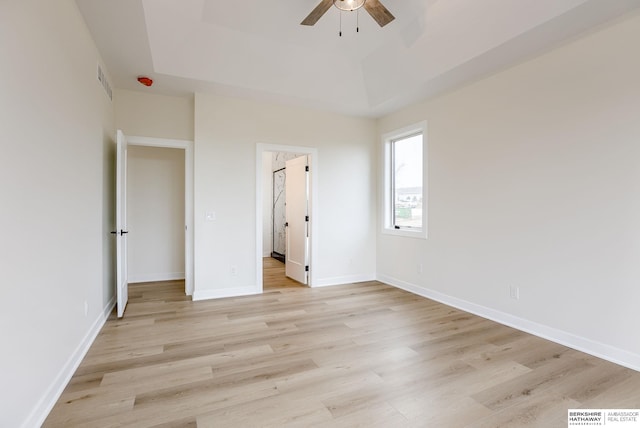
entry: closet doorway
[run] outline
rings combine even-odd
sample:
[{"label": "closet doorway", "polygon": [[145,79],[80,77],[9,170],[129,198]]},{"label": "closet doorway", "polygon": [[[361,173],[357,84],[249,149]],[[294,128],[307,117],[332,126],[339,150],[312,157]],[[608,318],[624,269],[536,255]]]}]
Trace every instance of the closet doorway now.
[{"label": "closet doorway", "polygon": [[[183,236],[174,238],[182,243],[179,255],[173,255],[173,259],[180,257],[183,261],[180,269],[158,270],[146,266],[143,256],[136,257],[135,247],[132,252],[132,262],[143,269],[133,269],[129,278],[130,282],[140,282],[176,279],[183,276],[185,283],[185,295],[192,295],[194,290],[193,275],[193,141],[133,136],[127,136],[129,150],[138,153],[145,163],[157,166],[166,163],[167,156],[182,159],[183,167],[179,172],[185,176],[177,184],[167,176],[168,172],[159,174],[170,180],[158,188],[158,182],[154,187],[161,192],[168,192],[163,187],[180,186],[172,191],[181,198],[180,204],[182,212],[181,216],[174,215],[181,225],[171,233]],[[134,213],[131,235],[131,240],[139,237],[134,236],[137,227],[135,223],[137,217],[141,232],[140,236],[148,232],[148,236],[140,238],[147,241],[147,247],[153,247],[153,233],[168,233],[160,227],[153,231],[146,231],[143,223],[153,223],[153,211],[148,210],[154,207],[150,201],[146,209],[146,215],[143,211],[138,217]],[[139,176],[137,185],[135,173],[129,178],[135,182],[129,183],[144,189],[148,189],[140,179],[148,179],[159,180],[158,176],[148,173]],[[142,253],[151,251],[143,249]],[[163,264],[170,265],[166,260]],[[133,205],[130,200],[129,205]]]}]

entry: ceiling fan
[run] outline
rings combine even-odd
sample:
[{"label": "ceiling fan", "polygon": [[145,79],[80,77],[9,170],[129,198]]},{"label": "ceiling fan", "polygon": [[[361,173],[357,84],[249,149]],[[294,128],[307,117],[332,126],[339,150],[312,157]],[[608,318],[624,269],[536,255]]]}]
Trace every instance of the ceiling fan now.
[{"label": "ceiling fan", "polygon": [[312,26],[334,5],[342,11],[353,11],[363,7],[380,26],[383,27],[394,20],[395,18],[380,2],[379,0],[322,0],[315,8],[301,23],[301,25]]}]

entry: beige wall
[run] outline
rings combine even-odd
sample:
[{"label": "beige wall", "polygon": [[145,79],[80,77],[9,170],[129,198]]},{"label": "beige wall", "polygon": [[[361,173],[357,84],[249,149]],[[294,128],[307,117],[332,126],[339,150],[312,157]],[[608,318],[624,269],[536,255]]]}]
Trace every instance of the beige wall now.
[{"label": "beige wall", "polygon": [[[368,119],[354,118],[316,111],[196,93],[195,148],[195,297],[210,297],[236,291],[249,292],[256,289],[256,244],[257,240],[256,221],[256,147],[258,143],[277,145],[314,147],[318,149],[318,188],[312,190],[318,192],[319,214],[316,220],[319,232],[314,238],[318,246],[317,265],[312,266],[319,283],[327,284],[375,278],[375,157],[376,140],[374,122]],[[205,222],[206,211],[216,212],[216,222]],[[237,275],[231,275],[231,266],[237,266]]]},{"label": "beige wall", "polygon": [[185,153],[183,149],[136,146],[130,145],[128,149],[127,204],[128,254],[128,278],[130,283],[181,279],[185,277],[185,163]]},{"label": "beige wall", "polygon": [[[640,369],[640,341],[636,339],[640,316],[636,303],[640,300],[640,199],[639,195],[640,171],[640,56],[634,52],[634,40],[640,40],[640,19],[637,15],[566,45],[554,51],[436,99],[411,106],[379,120],[380,134],[421,120],[428,120],[429,164],[429,240],[406,239],[378,234],[378,277],[416,291],[440,297],[501,320]],[[510,286],[520,287],[520,300],[509,299]],[[417,265],[424,264],[424,273],[419,275]]]},{"label": "beige wall", "polygon": [[113,226],[114,164],[115,155],[113,106],[97,79],[97,64],[102,61],[73,0],[0,1],[0,118],[2,148],[0,174],[0,222],[3,226],[0,262],[3,283],[0,293],[4,306],[0,314],[0,325],[3,351],[0,356],[0,378],[5,388],[0,416],[0,427],[39,426],[97,332],[113,303],[113,240],[109,232]]},{"label": "beige wall", "polygon": [[122,130],[127,135],[171,139],[194,140],[194,105],[192,97],[185,97],[167,96],[120,89],[115,91],[116,123],[117,128]]}]

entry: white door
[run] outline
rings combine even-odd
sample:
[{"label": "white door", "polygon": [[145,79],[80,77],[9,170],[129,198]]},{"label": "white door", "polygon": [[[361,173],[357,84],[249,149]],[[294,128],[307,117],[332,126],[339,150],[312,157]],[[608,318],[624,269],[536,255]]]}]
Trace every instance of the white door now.
[{"label": "white door", "polygon": [[116,179],[116,230],[112,233],[116,235],[116,284],[117,306],[117,315],[120,319],[124,313],[128,299],[127,253],[127,223],[126,216],[127,162],[127,142],[126,137],[120,129],[117,132]]},{"label": "white door", "polygon": [[287,276],[303,284],[308,284],[309,256],[309,207],[308,198],[309,194],[308,163],[307,156],[302,156],[286,162],[286,172],[285,209],[287,226],[286,231],[286,256],[285,271]]}]

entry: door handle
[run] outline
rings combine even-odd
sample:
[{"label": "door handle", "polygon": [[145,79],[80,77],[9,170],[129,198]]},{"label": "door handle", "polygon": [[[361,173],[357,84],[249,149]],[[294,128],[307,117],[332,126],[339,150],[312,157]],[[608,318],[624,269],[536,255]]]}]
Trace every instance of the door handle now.
[{"label": "door handle", "polygon": [[121,236],[130,232],[126,231],[125,231],[121,229],[118,233],[117,229],[116,231],[112,231],[109,233],[114,234],[120,234],[120,236]]}]

